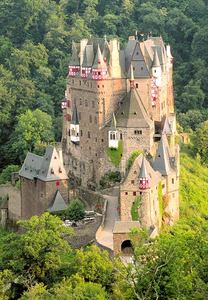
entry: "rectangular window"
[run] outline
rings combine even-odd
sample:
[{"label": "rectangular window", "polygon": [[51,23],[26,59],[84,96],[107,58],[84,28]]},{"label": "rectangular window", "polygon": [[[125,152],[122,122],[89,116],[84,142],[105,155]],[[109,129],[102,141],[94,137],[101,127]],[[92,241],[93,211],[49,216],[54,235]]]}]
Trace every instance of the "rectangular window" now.
[{"label": "rectangular window", "polygon": [[90,132],[88,130],[88,138],[90,138]]},{"label": "rectangular window", "polygon": [[138,83],[136,83],[136,88],[138,88]]},{"label": "rectangular window", "polygon": [[136,196],[136,192],[134,190],[133,195],[134,196]]},{"label": "rectangular window", "polygon": [[174,184],[175,180],[174,182],[174,178],[172,178],[172,184]]},{"label": "rectangular window", "polygon": [[89,122],[92,123],[92,116],[90,114],[89,118]]},{"label": "rectangular window", "polygon": [[82,99],[80,97],[80,105],[82,105]]},{"label": "rectangular window", "polygon": [[124,139],[123,138],[122,133],[120,133],[120,140]]},{"label": "rectangular window", "polygon": [[125,192],[125,195],[128,195],[128,192]]},{"label": "rectangular window", "polygon": [[80,130],[80,135],[83,136],[83,132],[84,131]]},{"label": "rectangular window", "polygon": [[131,180],[131,184],[134,184],[134,180]]}]

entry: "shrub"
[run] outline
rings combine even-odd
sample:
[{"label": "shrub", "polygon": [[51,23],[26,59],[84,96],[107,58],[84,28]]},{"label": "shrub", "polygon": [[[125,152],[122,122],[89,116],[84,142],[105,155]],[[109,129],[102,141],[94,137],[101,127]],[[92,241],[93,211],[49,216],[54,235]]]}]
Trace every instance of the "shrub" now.
[{"label": "shrub", "polygon": [[139,215],[138,210],[141,205],[141,198],[142,197],[138,196],[133,203],[131,209],[131,213],[132,221],[138,221],[139,219]]},{"label": "shrub", "polygon": [[118,145],[118,149],[114,149],[108,148],[106,152],[107,154],[107,155],[113,164],[117,167],[119,166],[122,156],[123,150],[123,146],[122,141],[119,141]]},{"label": "shrub", "polygon": [[128,160],[127,165],[127,170],[131,170],[130,169],[133,164],[133,163],[138,156],[142,153],[144,152],[141,150],[136,150],[132,152]]},{"label": "shrub", "polygon": [[4,169],[3,169],[2,173],[0,175],[0,184],[4,184],[4,183],[12,181],[11,180],[11,174],[14,172],[18,172],[20,168],[18,165],[9,165]]},{"label": "shrub", "polygon": [[65,216],[71,220],[74,221],[78,221],[84,218],[85,214],[85,210],[84,205],[79,199],[73,199],[70,203],[67,209],[66,208]]},{"label": "shrub", "polygon": [[104,188],[110,187],[114,185],[116,183],[121,181],[121,175],[119,171],[114,171],[116,172],[109,172],[107,173],[101,178],[100,183],[101,187]]}]

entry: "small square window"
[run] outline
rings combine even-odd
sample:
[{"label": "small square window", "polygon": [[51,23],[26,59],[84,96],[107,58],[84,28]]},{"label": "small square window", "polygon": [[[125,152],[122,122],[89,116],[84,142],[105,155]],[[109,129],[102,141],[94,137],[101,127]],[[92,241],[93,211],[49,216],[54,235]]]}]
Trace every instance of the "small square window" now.
[{"label": "small square window", "polygon": [[134,196],[136,196],[136,192],[134,190],[133,195]]},{"label": "small square window", "polygon": [[138,88],[138,83],[136,83],[136,88]]},{"label": "small square window", "polygon": [[174,178],[172,178],[172,184],[174,184],[175,180],[174,182]]},{"label": "small square window", "polygon": [[128,195],[128,192],[125,192],[125,195]]},{"label": "small square window", "polygon": [[134,180],[131,180],[131,184],[134,184]]}]

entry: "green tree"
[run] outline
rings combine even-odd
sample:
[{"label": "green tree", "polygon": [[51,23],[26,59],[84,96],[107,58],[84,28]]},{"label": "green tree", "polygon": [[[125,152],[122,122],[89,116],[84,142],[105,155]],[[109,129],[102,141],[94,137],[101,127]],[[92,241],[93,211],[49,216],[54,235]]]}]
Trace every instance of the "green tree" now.
[{"label": "green tree", "polygon": [[55,280],[56,274],[61,267],[61,255],[71,252],[71,249],[67,242],[63,239],[63,235],[71,234],[72,233],[71,229],[64,227],[62,221],[57,217],[53,216],[48,213],[45,213],[39,217],[35,216],[26,221],[18,221],[18,223],[23,232],[20,236],[14,234],[7,237],[3,249],[2,262],[3,268],[14,272],[15,276],[15,282],[12,283],[15,289],[16,283],[23,289],[27,289],[38,283],[42,282],[49,285]]},{"label": "green tree", "polygon": [[208,121],[203,122],[201,125],[196,131],[194,135],[193,140],[195,152],[199,154],[201,159],[202,163],[208,164],[208,133],[207,135],[208,129]]},{"label": "green tree", "polygon": [[4,169],[3,169],[0,175],[0,184],[5,184],[3,183],[10,182],[11,180],[11,176],[12,172],[18,172],[20,169],[21,168],[17,165],[9,165]]},{"label": "green tree", "polygon": [[109,258],[107,251],[100,250],[98,247],[94,246],[90,246],[85,250],[77,250],[76,257],[75,259],[77,263],[77,273],[87,281],[89,281],[101,284],[103,286],[109,286],[112,282],[113,263],[112,262]]},{"label": "green tree", "polygon": [[19,116],[17,125],[14,132],[10,143],[13,154],[17,160],[22,161],[28,151],[33,151],[37,149],[40,144],[45,144],[46,147],[48,143],[55,141],[54,140],[52,129],[52,119],[48,114],[43,112],[38,109],[34,111],[29,110]]},{"label": "green tree", "polygon": [[85,208],[83,203],[78,199],[73,199],[70,203],[67,209],[66,210],[65,214],[67,218],[74,221],[78,221],[84,218],[85,214]]}]

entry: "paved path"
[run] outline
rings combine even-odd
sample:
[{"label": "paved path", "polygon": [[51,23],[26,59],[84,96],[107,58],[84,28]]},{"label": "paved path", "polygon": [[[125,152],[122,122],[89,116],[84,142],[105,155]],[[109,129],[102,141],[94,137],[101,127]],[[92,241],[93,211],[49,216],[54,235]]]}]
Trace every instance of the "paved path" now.
[{"label": "paved path", "polygon": [[106,214],[105,218],[104,227],[103,229],[98,229],[97,233],[96,234],[96,238],[97,242],[104,246],[109,248],[113,250],[113,231],[114,225],[116,220],[119,220],[118,209],[118,188],[114,188],[113,192],[111,193],[114,195],[103,195],[105,199],[107,199],[108,202],[107,207]]}]

